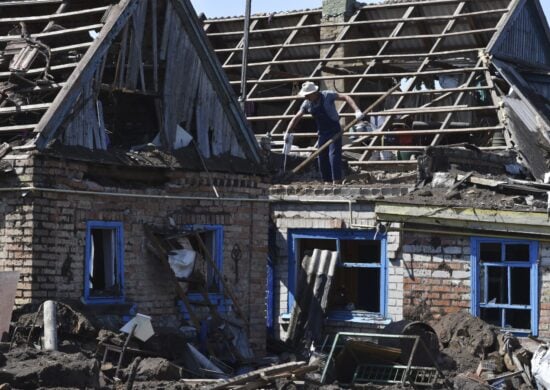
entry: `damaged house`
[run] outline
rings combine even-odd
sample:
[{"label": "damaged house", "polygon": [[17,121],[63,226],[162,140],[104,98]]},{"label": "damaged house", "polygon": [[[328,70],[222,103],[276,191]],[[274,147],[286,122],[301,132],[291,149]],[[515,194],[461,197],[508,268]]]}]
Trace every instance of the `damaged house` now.
[{"label": "damaged house", "polygon": [[[0,136],[1,140],[0,271],[16,271],[20,274],[15,301],[17,306],[46,300],[79,301],[89,309],[126,316],[139,312],[152,317],[155,327],[180,326],[186,320],[197,329],[213,311],[233,319],[249,339],[253,350],[265,350],[265,301],[257,291],[265,291],[265,261],[267,254],[268,205],[265,199],[267,186],[260,151],[223,73],[211,52],[189,0],[97,0],[19,0],[0,2]],[[177,272],[168,266],[169,257]]]},{"label": "damaged house", "polygon": [[[243,16],[203,20],[203,28],[236,93],[240,89],[242,55],[246,53],[247,68],[245,113],[256,135],[275,152],[283,151],[283,133],[302,102],[297,93],[305,80],[353,97],[368,118],[360,123],[351,122],[354,111],[343,102],[337,107],[345,130],[343,152],[348,171],[343,185],[323,185],[315,168],[305,171],[300,164],[316,147],[315,123],[306,115],[296,130],[285,173],[283,160],[271,157],[276,180],[270,189],[271,230],[269,248],[271,274],[268,312],[275,337],[297,339],[295,313],[306,308],[304,295],[314,295],[325,312],[328,330],[366,331],[383,327],[393,321],[435,319],[445,314],[464,310],[502,329],[545,338],[550,337],[550,224],[548,214],[548,152],[550,148],[550,31],[538,0],[469,0],[384,1],[378,4],[363,4],[348,0],[324,1],[322,8],[251,16],[248,50],[244,51]],[[317,283],[323,275],[326,285]]]}]

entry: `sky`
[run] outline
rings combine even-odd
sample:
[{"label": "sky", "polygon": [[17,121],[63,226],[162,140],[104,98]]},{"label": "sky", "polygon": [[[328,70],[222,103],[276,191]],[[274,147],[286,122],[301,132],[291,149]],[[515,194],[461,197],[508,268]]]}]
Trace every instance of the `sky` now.
[{"label": "sky", "polygon": [[[198,13],[204,12],[208,18],[227,16],[239,16],[244,15],[246,0],[190,0]],[[257,13],[293,10],[311,8],[316,8],[321,6],[323,0],[252,0],[252,13]],[[540,0],[547,18],[550,18],[550,0]]]}]

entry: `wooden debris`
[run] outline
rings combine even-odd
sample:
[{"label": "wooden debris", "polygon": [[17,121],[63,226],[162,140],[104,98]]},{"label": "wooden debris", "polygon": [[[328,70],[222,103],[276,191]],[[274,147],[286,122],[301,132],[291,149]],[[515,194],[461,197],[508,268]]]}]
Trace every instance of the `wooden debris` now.
[{"label": "wooden debris", "polygon": [[246,374],[240,375],[223,382],[204,387],[207,390],[219,390],[231,388],[253,390],[265,386],[277,379],[296,377],[303,375],[307,372],[311,372],[317,370],[318,366],[306,366],[306,362],[302,361],[300,362],[290,362],[253,371]]}]

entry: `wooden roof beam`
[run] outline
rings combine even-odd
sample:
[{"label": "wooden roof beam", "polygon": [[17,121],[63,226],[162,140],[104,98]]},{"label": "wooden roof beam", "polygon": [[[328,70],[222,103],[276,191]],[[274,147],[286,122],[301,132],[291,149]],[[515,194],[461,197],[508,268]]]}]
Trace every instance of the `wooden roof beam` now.
[{"label": "wooden roof beam", "polygon": [[[390,134],[393,135],[434,135],[443,132],[450,134],[455,134],[479,132],[490,132],[503,130],[504,126],[500,125],[498,126],[480,127],[458,128],[432,129],[430,130],[404,130],[392,131],[389,133],[385,131],[357,132],[345,132],[343,136],[381,136]],[[293,133],[294,138],[304,138],[317,137],[317,133]],[[279,138],[283,140],[284,134],[275,134],[273,138]]]},{"label": "wooden roof beam", "polygon": [[[289,34],[284,43],[284,45],[290,44],[295,38],[298,35],[299,31],[295,29]],[[267,75],[271,72],[273,66],[268,65],[263,71],[258,80],[260,81],[264,80]],[[246,101],[252,96],[253,96],[257,89],[259,85],[258,83],[252,83],[254,84],[245,98]],[[284,46],[276,52],[273,57],[273,61],[277,61],[278,58],[282,55],[284,51]],[[309,16],[307,13],[306,15],[302,16],[299,22],[298,21],[298,26],[302,26],[306,21]]]},{"label": "wooden roof beam", "polygon": [[8,18],[0,18],[0,23],[18,23],[23,22],[27,23],[32,22],[41,22],[60,19],[83,15],[86,15],[104,12],[108,10],[111,6],[102,6],[104,7],[99,7],[81,10],[61,13],[47,15],[33,16],[16,17]]},{"label": "wooden roof beam", "polygon": [[[399,18],[391,18],[389,19],[373,19],[348,23],[338,23],[312,24],[301,26],[293,26],[265,29],[258,29],[253,32],[255,34],[278,32],[299,29],[297,30],[317,29],[323,27],[338,27],[351,25],[352,26],[377,25],[382,24],[392,24],[402,22],[403,20]],[[508,12],[508,9],[497,9],[493,10],[489,10],[466,13],[457,16],[451,15],[412,17],[409,18],[404,22],[409,23],[416,23],[440,21],[445,21],[454,19],[458,19],[470,17],[483,16],[497,14],[502,14]],[[236,31],[207,33],[207,37],[239,36],[243,34],[242,30]]]},{"label": "wooden roof beam", "polygon": [[0,107],[0,115],[13,114],[18,113],[31,112],[44,111],[48,109],[51,105],[51,103],[45,103],[43,104],[35,104],[19,106],[7,107]]},{"label": "wooden roof beam", "polygon": [[6,1],[0,2],[0,8],[4,7],[21,6],[26,6],[24,7],[35,5],[59,4],[65,0],[13,0],[11,1]]},{"label": "wooden roof beam", "polygon": [[[415,40],[427,38],[438,39],[449,37],[478,34],[490,32],[494,33],[498,29],[494,28],[490,28],[473,30],[460,31],[452,33],[448,33],[421,35],[417,35],[388,37],[361,38],[345,40],[325,41],[316,41],[292,44],[284,45],[286,44],[266,45],[249,47],[249,50],[259,50],[283,48],[283,47],[294,48],[316,46],[323,46],[337,44],[341,45],[351,43],[383,42],[387,40],[392,41]],[[244,49],[235,47],[235,48],[217,49],[213,50],[217,53],[241,51]]]},{"label": "wooden roof beam", "polygon": [[[349,31],[352,26],[344,26],[339,32],[336,38],[335,43],[331,44],[329,48],[325,52],[321,58],[323,59],[330,58],[340,43]],[[310,78],[315,76],[323,67],[323,62],[319,61],[309,76]],[[292,100],[285,110],[284,115],[288,114],[295,109],[297,101],[296,100]],[[279,120],[271,130],[270,134],[276,133],[276,132],[283,122],[282,120]],[[360,14],[360,11],[356,10],[354,14],[350,17],[349,22],[353,22],[357,19]]]},{"label": "wooden roof beam", "polygon": [[126,24],[138,5],[137,0],[121,0],[108,15],[105,25],[94,42],[92,46],[86,53],[77,65],[75,69],[67,80],[64,86],[57,95],[52,105],[42,117],[34,132],[39,134],[36,144],[39,149],[45,148],[50,140],[55,134],[66,115],[72,108],[77,97],[80,93],[82,85],[90,80],[93,75],[96,71],[103,57],[112,43]]},{"label": "wooden roof beam", "polygon": [[[409,6],[405,11],[402,17],[402,21],[397,23],[394,29],[390,35],[390,37],[396,37],[400,34],[402,30],[405,25],[406,21],[415,10],[415,6]],[[366,68],[361,76],[373,76],[368,73],[376,66],[377,62],[374,58]],[[376,54],[378,56],[382,54],[390,45],[391,40],[387,40],[383,42]],[[360,77],[354,84],[351,90],[352,93],[358,90],[360,86],[367,77]],[[340,106],[337,113],[341,114],[346,107],[348,103],[344,101]]]},{"label": "wooden roof beam", "polygon": [[[500,106],[489,105],[491,106],[470,106],[463,105],[459,106],[438,106],[427,108],[404,108],[376,111],[366,114],[369,116],[382,116],[389,117],[399,115],[409,115],[432,114],[455,112],[467,112],[484,111],[497,110]],[[275,120],[289,120],[293,118],[293,115],[284,114],[286,115],[277,115],[251,116],[247,117],[248,121],[253,122]],[[354,113],[343,113],[339,116],[352,118],[354,117]],[[304,114],[303,118],[311,118],[310,114]]]},{"label": "wooden roof beam", "polygon": [[[441,36],[437,38],[432,47],[430,53],[436,52],[438,47],[443,40],[443,37],[449,32],[450,32],[455,25],[457,19],[452,19],[447,24],[442,32]],[[416,73],[422,73],[429,64],[430,62],[430,57],[425,57],[421,64],[419,66]],[[457,15],[461,14],[465,6],[465,1],[462,0],[458,3],[456,8],[453,13],[453,15]],[[393,119],[391,115],[387,116],[379,131],[386,131]],[[412,78],[406,86],[406,91],[414,89],[415,85],[418,80],[418,76],[413,76]],[[404,100],[405,96],[400,96],[392,109],[396,110],[399,109]],[[379,137],[375,136],[369,141],[369,146],[373,146],[379,141]],[[366,150],[362,155],[360,159],[362,161],[370,157],[370,152]],[[363,139],[359,138],[358,141]]]},{"label": "wooden roof beam", "polygon": [[[305,77],[300,77],[279,79],[247,80],[248,83],[257,84],[268,84],[291,83],[306,81],[338,80],[345,79],[360,79],[364,78],[369,79],[392,78],[414,77],[423,76],[436,76],[446,74],[457,74],[475,72],[481,72],[488,69],[484,67],[477,67],[473,68],[462,68],[443,70],[439,70],[416,72],[385,73],[369,74],[336,75]],[[231,81],[230,84],[239,84],[241,81]]]},{"label": "wooden roof beam", "polygon": [[[472,48],[438,52],[430,53],[408,53],[398,54],[354,56],[325,58],[321,59],[317,58],[303,58],[291,60],[268,61],[258,62],[249,62],[248,67],[273,65],[292,64],[318,63],[350,61],[365,61],[375,59],[385,61],[404,59],[415,59],[429,57],[444,57],[449,56],[455,58],[461,54],[475,53],[475,57],[477,60],[477,53],[484,48],[479,47],[475,48]],[[224,65],[223,68],[228,69],[233,68],[237,69],[241,67],[241,64],[234,64],[230,65]]]},{"label": "wooden roof beam", "polygon": [[[48,32],[33,34],[31,34],[31,38],[37,39],[49,37],[59,36],[85,32],[93,30],[98,30],[102,28],[104,24],[95,24],[73,28],[63,30],[59,30]],[[20,36],[16,35],[9,35],[7,36],[0,36],[0,42],[7,42],[12,41],[16,39],[20,39]]]},{"label": "wooden roof beam", "polygon": [[[449,92],[466,92],[483,91],[491,88],[487,86],[483,86],[479,87],[450,88],[442,89],[436,89],[416,90],[404,92],[394,92],[392,96],[399,96],[403,95],[408,96],[428,94],[445,94]],[[262,98],[252,98],[247,100],[251,102],[274,102],[292,100],[303,100],[303,97],[296,95],[291,95],[289,96],[282,96]],[[382,92],[350,92],[345,94],[354,97],[376,97],[381,96],[386,92],[380,91]]]}]

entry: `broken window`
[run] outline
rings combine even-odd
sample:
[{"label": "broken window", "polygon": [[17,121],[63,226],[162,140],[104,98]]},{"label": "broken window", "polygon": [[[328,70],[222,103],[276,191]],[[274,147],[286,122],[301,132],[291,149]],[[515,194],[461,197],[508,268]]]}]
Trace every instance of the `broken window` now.
[{"label": "broken window", "polygon": [[123,301],[123,254],[122,223],[116,222],[89,221],[87,225],[86,242],[84,300],[87,302],[115,303]]},{"label": "broken window", "polygon": [[[200,243],[197,237],[192,235],[188,237],[190,245],[197,253],[198,259],[195,263],[193,273],[202,280],[199,287],[199,283],[190,283],[189,290],[190,295],[198,294],[201,288],[205,289],[212,298],[212,294],[217,294],[221,293],[221,282],[218,275],[222,273],[223,259],[223,227],[216,225],[195,225],[189,228],[197,232],[198,237],[203,241],[204,249]],[[208,255],[210,257],[217,268],[217,271],[212,267],[207,259]]]},{"label": "broken window", "polygon": [[536,335],[538,328],[537,310],[538,300],[538,275],[536,259],[537,253],[537,243],[528,241],[491,240],[473,239],[473,287],[474,295],[472,308],[475,314],[485,321],[505,329],[521,332],[528,332]]},{"label": "broken window", "polygon": [[375,316],[384,316],[386,311],[386,279],[385,236],[379,235],[375,237],[374,232],[347,230],[301,230],[290,232],[290,238],[292,252],[289,263],[289,311],[293,305],[298,266],[304,257],[312,254],[313,249],[325,249],[339,252],[339,260],[328,296],[328,310],[331,318],[358,321],[367,320]]}]

